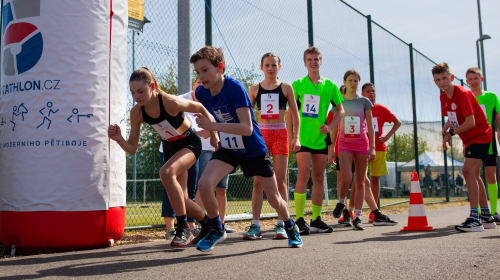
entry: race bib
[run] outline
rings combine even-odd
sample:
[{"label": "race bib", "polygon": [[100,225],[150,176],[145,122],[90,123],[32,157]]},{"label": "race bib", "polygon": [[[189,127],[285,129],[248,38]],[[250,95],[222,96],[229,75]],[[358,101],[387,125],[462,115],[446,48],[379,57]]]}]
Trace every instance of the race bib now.
[{"label": "race bib", "polygon": [[480,104],[480,106],[483,111],[483,112],[487,118],[486,109],[486,108],[484,104]]},{"label": "race bib", "polygon": [[278,119],[279,117],[279,94],[275,93],[270,93],[272,94],[261,94],[261,118],[264,119]]},{"label": "race bib", "polygon": [[244,143],[241,135],[236,135],[228,133],[223,132],[219,132],[219,136],[222,149],[223,148],[231,150],[237,150],[244,151],[245,149]]},{"label": "race bib", "polygon": [[361,137],[360,136],[360,117],[358,116],[345,116],[344,119],[345,130],[344,131],[346,137],[355,138]]},{"label": "race bib", "polygon": [[379,130],[378,117],[373,117],[373,124],[376,137],[377,136],[379,135]]},{"label": "race bib", "polygon": [[169,142],[175,141],[180,139],[185,138],[185,136],[181,134],[175,129],[173,127],[167,120],[165,120],[158,124],[151,124],[151,128],[152,127],[159,133],[163,140],[165,140]]},{"label": "race bib", "polygon": [[453,128],[457,128],[459,125],[458,120],[456,114],[456,112],[449,111],[447,112],[448,118],[448,119]]},{"label": "race bib", "polygon": [[302,116],[305,117],[317,118],[320,104],[320,96],[314,95],[310,95],[306,94],[305,96],[304,94],[304,101],[302,107]]}]

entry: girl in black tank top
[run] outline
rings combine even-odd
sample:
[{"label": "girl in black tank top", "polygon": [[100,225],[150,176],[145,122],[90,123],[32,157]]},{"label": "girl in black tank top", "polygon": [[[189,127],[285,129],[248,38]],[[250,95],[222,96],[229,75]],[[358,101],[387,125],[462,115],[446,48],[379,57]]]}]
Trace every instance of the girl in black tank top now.
[{"label": "girl in black tank top", "polygon": [[[286,202],[287,200],[287,191],[286,176],[288,161],[289,150],[296,151],[300,148],[300,143],[298,139],[299,134],[292,138],[287,132],[287,126],[285,123],[285,110],[289,104],[289,115],[287,119],[290,120],[290,128],[292,125],[292,120],[296,132],[298,132],[300,123],[297,106],[295,100],[292,85],[279,81],[277,74],[281,67],[279,58],[276,54],[268,53],[262,57],[261,64],[261,69],[264,73],[266,79],[260,83],[251,86],[249,92],[249,98],[254,106],[256,102],[259,112],[258,117],[259,128],[266,144],[269,155],[273,157],[276,177],[279,192]],[[258,179],[254,180],[252,198],[252,204],[262,205],[263,201],[263,189]],[[286,238],[283,228],[283,221],[279,219],[276,228],[275,239]],[[261,209],[255,209],[258,211],[253,211],[253,226],[258,226],[260,218]],[[251,228],[244,236],[244,239],[255,239],[255,229]]]},{"label": "girl in black tank top", "polygon": [[[187,223],[187,215],[197,220],[205,231],[209,230],[210,222],[208,218],[197,204],[188,198],[187,191],[187,170],[195,163],[201,152],[201,139],[193,128],[186,123],[184,119],[184,111],[201,114],[210,119],[210,113],[199,103],[174,96],[164,94],[158,90],[159,86],[151,71],[147,67],[135,69],[129,80],[132,96],[137,103],[130,111],[130,128],[129,139],[125,140],[122,135],[120,125],[109,125],[108,134],[111,139],[115,141],[130,155],[134,155],[137,151],[140,133],[140,127],[143,122],[149,124],[159,133],[163,140],[165,162],[160,171],[160,178],[167,192],[173,209],[176,215],[177,221],[176,234],[170,246],[186,246],[194,239]],[[218,139],[215,132],[211,131],[211,145],[217,147]],[[155,112],[159,109],[159,117],[153,118],[147,112]],[[175,116],[169,112],[175,112]]]}]

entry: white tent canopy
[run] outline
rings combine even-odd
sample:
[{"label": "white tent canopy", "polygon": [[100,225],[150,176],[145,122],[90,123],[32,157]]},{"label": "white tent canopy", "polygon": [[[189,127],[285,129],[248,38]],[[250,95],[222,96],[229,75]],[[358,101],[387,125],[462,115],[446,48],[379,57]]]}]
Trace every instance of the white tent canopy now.
[{"label": "white tent canopy", "polygon": [[[428,152],[426,151],[419,156],[419,160],[420,170],[422,171],[429,165],[431,166],[431,170],[435,171],[438,170],[444,173],[444,156],[443,152]],[[463,167],[463,162],[457,160],[453,160],[450,156],[447,156],[448,172],[451,172],[452,162],[454,163],[454,170],[461,172]],[[415,171],[415,160],[412,160],[402,165],[398,166],[398,171]]]}]

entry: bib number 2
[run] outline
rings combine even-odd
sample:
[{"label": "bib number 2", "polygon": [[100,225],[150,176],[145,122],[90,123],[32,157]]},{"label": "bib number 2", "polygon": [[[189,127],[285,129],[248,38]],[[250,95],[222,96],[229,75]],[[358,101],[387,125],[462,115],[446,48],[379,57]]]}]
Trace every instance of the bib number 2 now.
[{"label": "bib number 2", "polygon": [[261,118],[264,119],[278,119],[279,117],[279,94],[273,93],[269,94],[262,94],[261,97]]}]

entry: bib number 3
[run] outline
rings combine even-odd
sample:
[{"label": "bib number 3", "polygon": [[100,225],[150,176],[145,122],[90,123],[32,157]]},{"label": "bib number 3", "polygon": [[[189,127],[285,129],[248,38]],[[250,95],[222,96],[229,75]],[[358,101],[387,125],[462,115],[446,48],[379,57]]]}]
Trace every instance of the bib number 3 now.
[{"label": "bib number 3", "polygon": [[344,123],[345,129],[344,127],[345,136],[351,138],[356,138],[360,137],[360,117],[358,116],[345,116],[344,119]]}]

